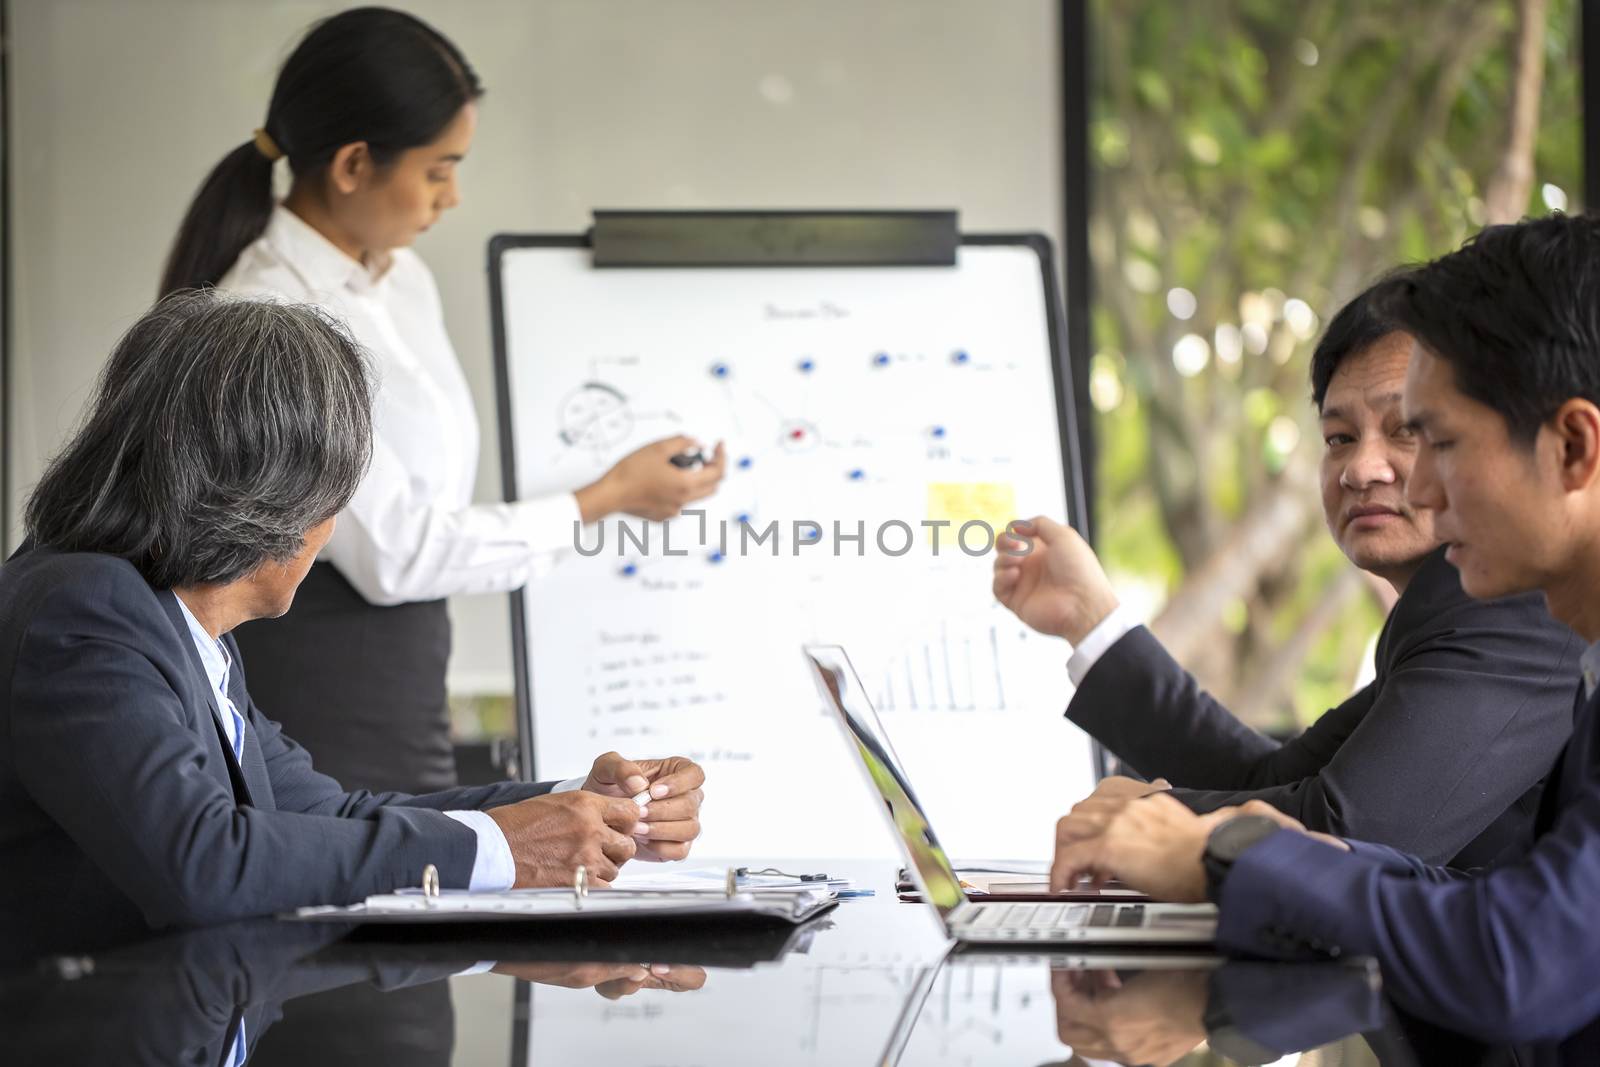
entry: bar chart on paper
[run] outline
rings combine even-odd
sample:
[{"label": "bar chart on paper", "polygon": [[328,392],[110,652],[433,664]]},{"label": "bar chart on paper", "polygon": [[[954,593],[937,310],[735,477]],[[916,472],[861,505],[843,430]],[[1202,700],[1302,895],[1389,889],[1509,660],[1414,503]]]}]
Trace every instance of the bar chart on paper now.
[{"label": "bar chart on paper", "polygon": [[1037,856],[1047,850],[1055,817],[1093,786],[1092,744],[1060,715],[1070,696],[1064,644],[1031,633],[991,597],[993,532],[1019,516],[1068,514],[1051,344],[1038,247],[1020,244],[962,248],[955,268],[594,269],[582,247],[511,248],[501,255],[507,400],[519,497],[584,485],[636,447],[673,433],[726,444],[729,472],[702,512],[661,524],[602,525],[520,595],[536,772],[564,778],[608,748],[632,755],[687,754],[708,772],[703,855],[893,856],[892,844],[799,655],[804,642],[845,645],[948,848],[963,854]]}]

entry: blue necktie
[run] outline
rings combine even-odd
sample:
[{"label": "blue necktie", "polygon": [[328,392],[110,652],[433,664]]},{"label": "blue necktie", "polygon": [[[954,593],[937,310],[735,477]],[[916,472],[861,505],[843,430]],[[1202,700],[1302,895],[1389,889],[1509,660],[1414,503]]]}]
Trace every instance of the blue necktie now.
[{"label": "blue necktie", "polygon": [[227,712],[234,717],[234,757],[240,766],[245,765],[245,721],[225,692],[222,696],[222,704],[227,704]]},{"label": "blue necktie", "polygon": [[218,693],[224,709],[231,719],[233,725],[232,748],[237,761],[242,768],[242,754],[244,735],[244,720],[226,692],[226,679],[231,673],[231,659],[225,647],[218,641],[218,648],[222,652],[227,668],[224,677],[224,682]]}]

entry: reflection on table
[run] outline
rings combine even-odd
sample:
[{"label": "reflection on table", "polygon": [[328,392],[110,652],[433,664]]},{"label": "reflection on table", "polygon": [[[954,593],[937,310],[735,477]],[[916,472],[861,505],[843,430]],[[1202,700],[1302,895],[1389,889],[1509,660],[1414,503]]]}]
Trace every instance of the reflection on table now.
[{"label": "reflection on table", "polygon": [[503,926],[393,930],[257,921],[156,938],[96,955],[57,957],[0,976],[0,1029],[15,1062],[250,1064],[579,1064],[587,1062],[701,1064],[1154,1064],[1305,1063],[1407,1067],[1505,1062],[1506,1053],[1416,1025],[1388,1010],[1376,971],[1366,964],[1288,965],[1232,961],[1194,953],[952,954],[926,909],[896,903],[887,864],[857,881],[878,886],[878,896],[850,902],[806,927],[542,928]]}]

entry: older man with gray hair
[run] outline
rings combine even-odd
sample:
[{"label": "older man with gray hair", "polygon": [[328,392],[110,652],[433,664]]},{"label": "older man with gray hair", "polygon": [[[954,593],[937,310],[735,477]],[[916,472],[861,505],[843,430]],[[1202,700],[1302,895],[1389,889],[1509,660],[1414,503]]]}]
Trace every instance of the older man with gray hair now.
[{"label": "older man with gray hair", "polygon": [[311,308],[183,293],[164,300],[130,329],[109,360],[85,423],[45,473],[26,506],[26,541],[0,575],[0,868],[0,912],[40,947],[82,946],[140,929],[209,923],[315,904],[343,904],[419,882],[430,864],[449,888],[501,888],[571,884],[580,864],[594,883],[606,884],[629,858],[682,859],[697,833],[703,773],[687,759],[629,761],[612,752],[597,759],[587,778],[561,783],[508,783],[415,796],[344,791],[251,703],[230,630],[247,620],[281,615],[365,471],[371,453],[371,384],[361,350],[339,326]]}]

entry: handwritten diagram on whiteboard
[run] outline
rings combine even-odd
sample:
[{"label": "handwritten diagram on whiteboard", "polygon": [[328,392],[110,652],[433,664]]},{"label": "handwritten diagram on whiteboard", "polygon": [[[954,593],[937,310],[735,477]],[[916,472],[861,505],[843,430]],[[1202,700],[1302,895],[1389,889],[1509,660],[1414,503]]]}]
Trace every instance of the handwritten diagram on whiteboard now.
[{"label": "handwritten diagram on whiteboard", "polygon": [[584,530],[546,575],[521,593],[536,769],[540,777],[574,775],[599,751],[694,756],[709,772],[701,855],[890,856],[891,843],[798,654],[803,642],[840,643],[849,651],[946,845],[959,856],[1048,855],[1055,818],[1093,785],[1091,743],[1060,715],[1070,696],[1065,645],[1030,633],[991,598],[992,535],[1017,516],[1068,514],[1039,252],[1029,245],[964,245],[954,268],[594,269],[582,247],[511,247],[500,254],[506,397],[517,496],[523,498],[580,487],[641,444],[680,433],[728,449],[728,473],[716,495],[669,524],[611,520]]}]

